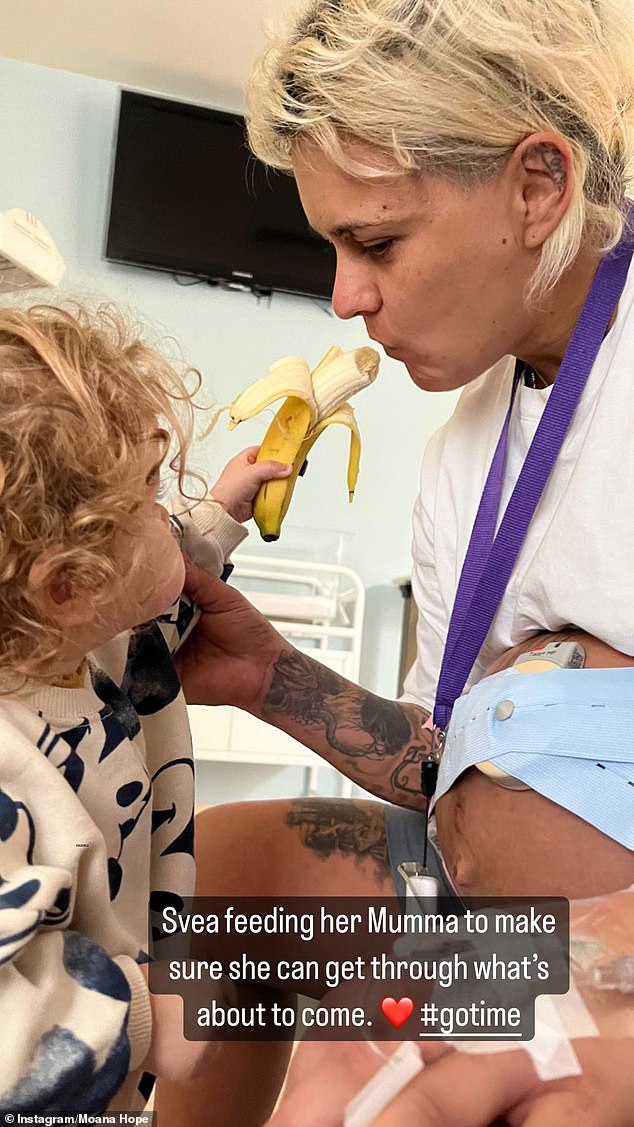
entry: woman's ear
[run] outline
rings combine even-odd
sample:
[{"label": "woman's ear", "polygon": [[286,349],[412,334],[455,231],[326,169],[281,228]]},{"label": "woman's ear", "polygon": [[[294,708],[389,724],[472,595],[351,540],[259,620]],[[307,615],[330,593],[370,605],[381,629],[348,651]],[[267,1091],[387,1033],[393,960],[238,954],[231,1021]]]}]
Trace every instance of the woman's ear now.
[{"label": "woman's ear", "polygon": [[42,616],[63,630],[73,627],[89,625],[95,620],[96,614],[95,602],[86,588],[78,588],[65,573],[63,565],[55,566],[54,561],[61,551],[61,547],[50,547],[40,554],[30,568],[28,586],[31,600]]},{"label": "woman's ear", "polygon": [[517,182],[517,197],[522,214],[523,240],[527,250],[539,249],[562,221],[572,201],[575,173],[572,149],[568,141],[554,131],[530,134],[515,149],[509,167]]}]

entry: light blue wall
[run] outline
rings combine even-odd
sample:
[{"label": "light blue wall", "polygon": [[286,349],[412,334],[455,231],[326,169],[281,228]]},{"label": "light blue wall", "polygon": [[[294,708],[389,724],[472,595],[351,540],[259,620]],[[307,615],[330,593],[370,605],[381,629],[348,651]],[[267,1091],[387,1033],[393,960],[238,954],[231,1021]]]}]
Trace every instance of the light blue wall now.
[{"label": "light blue wall", "polygon": [[[281,356],[299,353],[314,363],[334,342],[347,349],[367,342],[362,321],[338,322],[327,309],[309,300],[277,295],[268,300],[199,285],[181,288],[170,276],[107,263],[102,260],[119,89],[113,83],[0,58],[0,131],[1,145],[0,210],[20,206],[36,215],[52,234],[67,263],[62,294],[117,301],[179,341],[187,360],[204,372],[205,393],[223,405]],[[348,506],[345,485],[347,440],[342,428],[330,428],[312,454],[311,471],[299,484],[289,519],[293,524],[316,529],[341,529],[353,534],[345,563],[358,571],[369,593],[361,681],[374,691],[390,697],[396,694],[402,600],[391,579],[409,573],[410,511],[416,488],[420,456],[428,437],[450,413],[455,397],[429,395],[414,388],[402,366],[386,358],[376,385],[354,401],[365,448],[355,504]],[[299,770],[203,765],[200,774],[201,796],[207,799],[294,793],[302,784]],[[234,452],[260,439],[264,427],[260,418],[229,434],[222,421],[199,455],[199,464],[211,477]],[[54,291],[34,291],[34,296],[50,300]],[[254,550],[262,550],[256,531],[251,537]],[[213,184],[209,184],[210,207],[213,203]]]}]

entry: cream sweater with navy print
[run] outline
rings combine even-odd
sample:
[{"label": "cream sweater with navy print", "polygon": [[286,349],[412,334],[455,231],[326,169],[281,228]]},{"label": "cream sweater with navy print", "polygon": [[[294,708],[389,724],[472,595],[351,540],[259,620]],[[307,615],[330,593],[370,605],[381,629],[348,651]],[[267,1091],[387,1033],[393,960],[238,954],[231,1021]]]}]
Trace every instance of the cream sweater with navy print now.
[{"label": "cream sweater with navy print", "polygon": [[[27,685],[17,694],[0,696],[0,1113],[99,1113],[108,1110],[136,1110],[144,1105],[153,1080],[140,1069],[150,1044],[151,1012],[148,990],[138,966],[150,956],[149,913],[192,894],[194,885],[193,837],[194,771],[186,706],[171,656],[196,620],[196,611],[186,599],[155,621],[123,634],[89,656],[89,673],[82,688]],[[204,502],[185,521],[185,552],[212,571],[221,572],[224,559],[246,534],[216,503]]]}]

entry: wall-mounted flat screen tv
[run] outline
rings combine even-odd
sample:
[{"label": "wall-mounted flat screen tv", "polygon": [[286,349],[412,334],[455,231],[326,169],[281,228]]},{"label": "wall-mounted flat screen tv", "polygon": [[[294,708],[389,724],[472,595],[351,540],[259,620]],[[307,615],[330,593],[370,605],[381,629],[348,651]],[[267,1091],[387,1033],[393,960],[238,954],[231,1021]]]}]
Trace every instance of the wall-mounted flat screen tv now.
[{"label": "wall-mounted flat screen tv", "polygon": [[312,232],[302,209],[293,178],[267,169],[251,155],[246,141],[244,119],[238,115],[129,91],[122,91],[113,171],[109,220],[105,257],[110,260],[205,279],[213,283],[247,287],[257,292],[284,291],[330,300],[334,278],[335,256],[331,246]]}]

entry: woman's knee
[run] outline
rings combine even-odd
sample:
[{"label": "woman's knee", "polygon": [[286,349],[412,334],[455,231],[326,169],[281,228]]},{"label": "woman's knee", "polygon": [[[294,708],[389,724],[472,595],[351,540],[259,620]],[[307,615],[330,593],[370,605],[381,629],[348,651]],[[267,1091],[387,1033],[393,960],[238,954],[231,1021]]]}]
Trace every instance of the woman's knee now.
[{"label": "woman's knee", "polygon": [[283,800],[261,802],[249,801],[207,807],[197,813],[195,827],[195,851],[197,871],[197,894],[210,896],[267,895],[274,893],[273,880],[276,876],[275,858],[279,857],[284,836],[284,819],[288,803]]},{"label": "woman's knee", "polygon": [[207,808],[199,813],[196,820],[196,853],[199,895],[307,895],[342,895],[356,887],[358,894],[377,894],[392,886],[385,839],[384,809],[381,803],[351,800],[306,797],[290,800],[236,803]]}]

